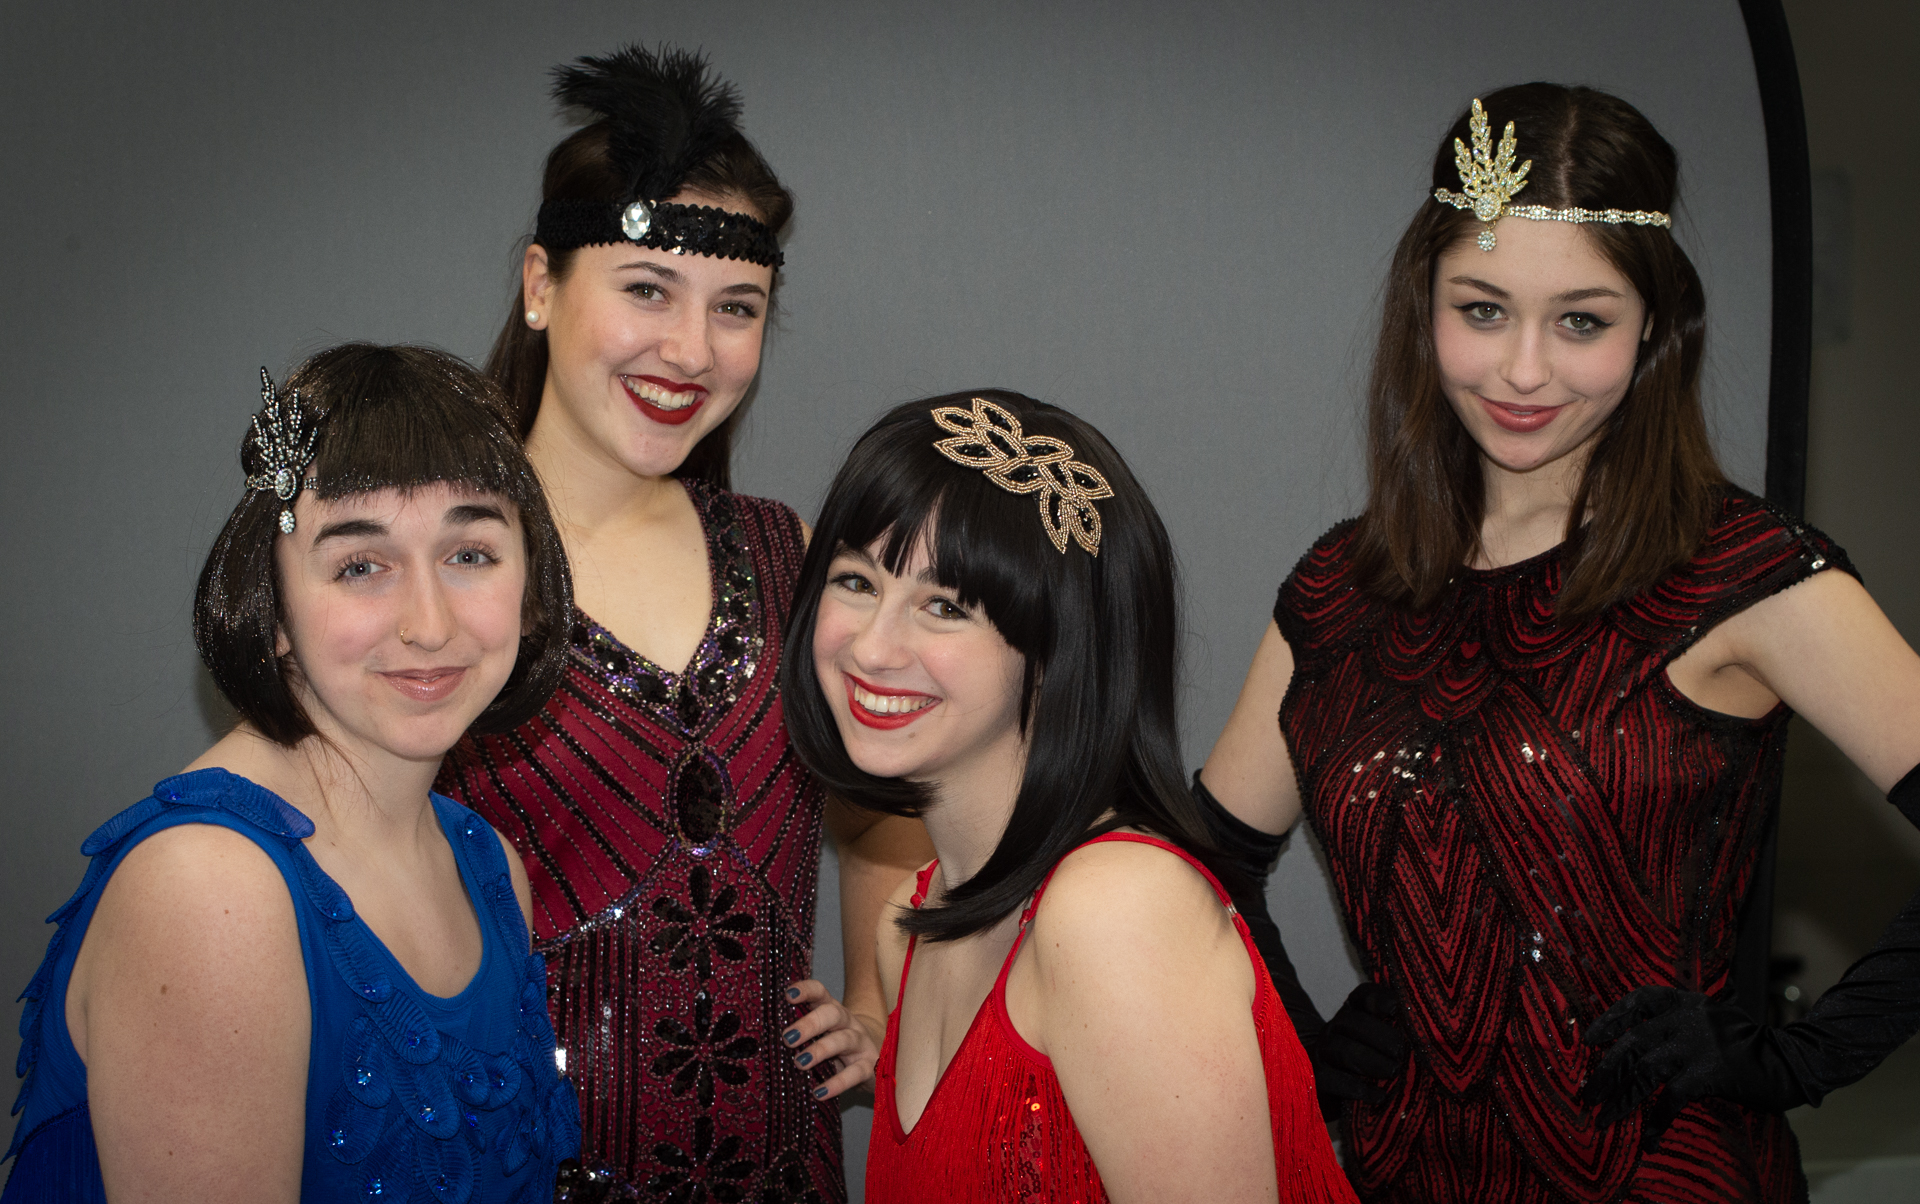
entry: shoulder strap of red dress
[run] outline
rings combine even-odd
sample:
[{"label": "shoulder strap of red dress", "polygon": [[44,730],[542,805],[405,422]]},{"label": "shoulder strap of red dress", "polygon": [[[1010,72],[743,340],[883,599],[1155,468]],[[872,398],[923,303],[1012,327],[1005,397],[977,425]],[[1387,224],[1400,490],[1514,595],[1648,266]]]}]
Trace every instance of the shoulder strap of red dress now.
[{"label": "shoulder strap of red dress", "polygon": [[1046,889],[1066,856],[1094,844],[1117,841],[1146,844],[1170,852],[1184,860],[1201,873],[1234,920],[1238,921],[1240,916],[1230,897],[1214,875],[1192,854],[1172,843],[1159,838],[1136,833],[1110,832],[1077,845],[1052,866],[1022,913],[1019,930],[1000,971],[994,990],[995,994],[1003,994],[1008,974]]}]

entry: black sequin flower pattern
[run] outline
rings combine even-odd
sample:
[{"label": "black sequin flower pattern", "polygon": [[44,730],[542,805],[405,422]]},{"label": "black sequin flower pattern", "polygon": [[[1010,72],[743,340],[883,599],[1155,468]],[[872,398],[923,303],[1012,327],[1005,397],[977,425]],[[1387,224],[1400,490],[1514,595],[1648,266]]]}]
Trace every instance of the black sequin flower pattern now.
[{"label": "black sequin flower pattern", "polygon": [[739,1135],[729,1135],[715,1142],[715,1124],[710,1116],[702,1116],[695,1119],[692,1148],[687,1150],[667,1141],[654,1146],[654,1156],[667,1168],[649,1178],[648,1188],[662,1204],[702,1204],[709,1199],[726,1204],[737,1204],[747,1198],[747,1183],[755,1169],[752,1160],[737,1157],[742,1145]]},{"label": "black sequin flower pattern", "polygon": [[711,997],[703,990],[695,999],[693,1029],[671,1016],[662,1018],[654,1028],[657,1037],[678,1047],[655,1059],[650,1070],[662,1079],[671,1076],[670,1090],[677,1096],[693,1091],[702,1108],[713,1106],[716,1079],[731,1086],[746,1083],[751,1073],[742,1063],[756,1055],[760,1045],[756,1037],[740,1035],[743,1025],[738,1015],[730,1010],[715,1019]]},{"label": "black sequin flower pattern", "polygon": [[734,910],[740,896],[733,885],[723,886],[716,895],[712,890],[710,873],[705,866],[695,865],[689,874],[688,889],[692,911],[671,895],[663,895],[653,900],[652,911],[668,925],[657,932],[648,945],[655,955],[667,955],[669,968],[683,971],[690,963],[703,982],[711,977],[715,953],[728,961],[743,962],[748,952],[739,937],[753,930],[757,922],[750,912]]}]

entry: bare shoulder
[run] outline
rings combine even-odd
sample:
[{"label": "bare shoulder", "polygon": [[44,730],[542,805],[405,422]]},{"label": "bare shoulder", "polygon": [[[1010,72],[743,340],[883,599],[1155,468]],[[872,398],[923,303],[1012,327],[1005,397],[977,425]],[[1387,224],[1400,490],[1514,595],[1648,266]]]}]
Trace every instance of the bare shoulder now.
[{"label": "bare shoulder", "polygon": [[1157,845],[1117,840],[1086,845],[1066,857],[1055,872],[1032,924],[1036,940],[1084,949],[1097,948],[1130,961],[1156,955],[1165,941],[1184,942],[1201,933],[1216,936],[1232,930],[1227,911],[1205,876],[1181,856]]},{"label": "bare shoulder", "polygon": [[167,828],[143,840],[118,865],[102,897],[99,916],[117,904],[134,903],[144,909],[200,911],[215,903],[244,905],[252,917],[279,901],[290,919],[292,906],[287,884],[273,858],[254,841],[236,830],[215,824],[191,823]]}]

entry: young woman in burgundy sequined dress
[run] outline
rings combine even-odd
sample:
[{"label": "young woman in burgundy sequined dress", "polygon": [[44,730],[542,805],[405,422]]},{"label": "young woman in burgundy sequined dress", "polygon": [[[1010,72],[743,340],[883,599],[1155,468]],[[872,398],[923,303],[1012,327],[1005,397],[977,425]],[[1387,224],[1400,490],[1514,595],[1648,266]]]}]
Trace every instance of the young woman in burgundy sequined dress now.
[{"label": "young woman in burgundy sequined dress", "polygon": [[[548,156],[538,228],[489,369],[516,405],[529,456],[546,484],[577,582],[571,667],[548,708],[515,732],[463,744],[450,759],[441,788],[486,816],[521,852],[533,886],[535,946],[549,959],[549,1004],[567,1072],[580,1091],[583,1163],[561,1175],[564,1199],[844,1200],[838,1095],[870,1077],[885,1024],[869,937],[885,897],[927,853],[915,821],[864,815],[834,804],[788,749],[775,673],[806,531],[788,506],[728,490],[730,436],[757,370],[790,196],[737,127],[738,99],[695,55],[633,49],[560,71],[557,97],[595,117]],[[842,917],[849,932],[845,1005],[810,977],[822,824],[839,845]]]},{"label": "young woman in burgundy sequined dress", "polygon": [[1157,514],[1117,453],[1084,421],[1020,395],[990,390],[898,406],[861,439],[830,490],[803,573],[783,672],[794,744],[837,795],[884,813],[924,815],[939,857],[902,888],[877,933],[892,1009],[878,1072],[866,1187],[870,1204],[1094,1201],[1352,1201],[1315,1103],[1309,1062],[1216,872],[1232,880],[1182,779],[1174,718],[1175,583],[1171,548]]},{"label": "young woman in burgundy sequined dress", "polygon": [[[1390,1202],[1790,1200],[1806,1191],[1784,1112],[1858,1078],[1920,1026],[1920,899],[1803,1021],[1767,1028],[1735,999],[1736,930],[1778,791],[1787,718],[1797,710],[1829,735],[1919,823],[1920,661],[1881,614],[1830,540],[1725,481],[1712,457],[1698,394],[1706,311],[1698,276],[1663,219],[1675,203],[1676,155],[1637,111],[1605,93],[1533,83],[1487,96],[1485,113],[1517,129],[1518,155],[1502,170],[1485,121],[1462,115],[1434,160],[1434,188],[1510,187],[1527,160],[1521,213],[1428,199],[1401,240],[1391,271],[1371,390],[1369,506],[1316,543],[1285,583],[1236,710],[1203,771],[1204,786],[1244,821],[1272,833],[1310,816],[1368,977],[1312,1045],[1323,1094],[1344,1099],[1353,1166],[1363,1198]],[[1489,160],[1457,165],[1478,124]]]}]

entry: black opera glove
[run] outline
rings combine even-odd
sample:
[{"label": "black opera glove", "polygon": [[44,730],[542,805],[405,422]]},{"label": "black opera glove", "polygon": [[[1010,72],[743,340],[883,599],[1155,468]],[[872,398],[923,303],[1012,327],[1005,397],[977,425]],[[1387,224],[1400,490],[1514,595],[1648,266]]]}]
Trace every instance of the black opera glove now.
[{"label": "black opera glove", "polygon": [[1582,1038],[1589,1044],[1609,1047],[1582,1087],[1581,1101],[1599,1107],[1599,1124],[1614,1125],[1659,1092],[1643,1129],[1643,1149],[1652,1150],[1682,1108],[1708,1095],[1729,1100],[1761,1112],[1781,1112],[1810,1101],[1779,1046],[1780,1031],[1754,1023],[1736,1003],[1713,1001],[1701,993],[1663,986],[1643,987],[1625,996],[1589,1027]]},{"label": "black opera glove", "polygon": [[1324,1115],[1331,1117],[1346,1100],[1376,1105],[1386,1097],[1389,1082],[1405,1070],[1412,1045],[1404,1029],[1404,1009],[1393,987],[1368,980],[1357,985],[1314,1043],[1307,1046]]},{"label": "black opera glove", "polygon": [[1406,1065],[1411,1045],[1402,1027],[1404,1012],[1391,987],[1364,981],[1345,1000],[1330,1023],[1322,1018],[1299,981],[1265,899],[1265,884],[1288,836],[1263,833],[1231,814],[1194,772],[1191,789],[1218,847],[1232,856],[1250,884],[1250,891],[1234,893],[1234,903],[1247,925],[1297,1035],[1312,1064],[1323,1118],[1337,1119],[1346,1101],[1378,1102],[1386,1093],[1385,1081],[1396,1077]]},{"label": "black opera glove", "polygon": [[[1920,1028],[1920,893],[1914,894],[1885,929],[1877,942],[1800,1020],[1776,1029],[1755,1023],[1737,1006],[1671,987],[1643,987],[1620,1000],[1583,1035],[1588,1044],[1611,1045],[1582,1090],[1583,1101],[1601,1106],[1600,1123],[1613,1123],[1641,1105],[1660,1087],[1666,1088],[1648,1116],[1643,1143],[1649,1149],[1686,1104],[1712,1095],[1764,1111],[1780,1111],[1803,1104],[1818,1105],[1826,1095],[1865,1076]],[[1920,827],[1920,766],[1913,768],[1887,795],[1909,821]]]}]

